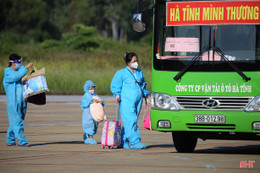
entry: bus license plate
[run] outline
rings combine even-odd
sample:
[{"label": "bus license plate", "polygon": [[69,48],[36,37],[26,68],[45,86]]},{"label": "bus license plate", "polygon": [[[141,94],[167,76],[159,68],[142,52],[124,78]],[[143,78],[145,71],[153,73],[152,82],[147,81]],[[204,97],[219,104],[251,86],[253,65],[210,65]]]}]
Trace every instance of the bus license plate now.
[{"label": "bus license plate", "polygon": [[225,123],[225,115],[204,115],[198,114],[196,115],[195,116],[195,122],[200,123]]}]

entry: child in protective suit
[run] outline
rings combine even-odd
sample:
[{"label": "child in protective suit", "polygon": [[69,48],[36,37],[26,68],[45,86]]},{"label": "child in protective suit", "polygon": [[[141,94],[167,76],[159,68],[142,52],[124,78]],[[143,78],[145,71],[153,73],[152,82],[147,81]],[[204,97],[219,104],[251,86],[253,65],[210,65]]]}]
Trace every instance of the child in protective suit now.
[{"label": "child in protective suit", "polygon": [[95,103],[99,103],[103,105],[101,106],[104,106],[104,101],[103,99],[99,99],[95,98],[97,97],[101,98],[96,94],[95,93],[96,86],[91,80],[87,80],[89,81],[86,81],[84,87],[85,93],[83,96],[80,104],[83,111],[82,120],[82,126],[84,133],[83,137],[85,144],[97,144],[96,140],[94,138],[93,140],[93,135],[95,135],[97,131],[98,126],[98,122],[96,122],[93,118],[91,114],[90,107],[91,104],[95,102]]}]

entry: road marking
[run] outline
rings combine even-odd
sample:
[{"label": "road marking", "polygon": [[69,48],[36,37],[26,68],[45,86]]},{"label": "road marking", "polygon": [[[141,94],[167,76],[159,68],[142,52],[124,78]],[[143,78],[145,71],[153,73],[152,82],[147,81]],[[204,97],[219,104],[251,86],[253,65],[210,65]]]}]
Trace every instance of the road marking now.
[{"label": "road marking", "polygon": [[[180,159],[187,160],[191,159],[190,158],[178,156],[171,156],[169,157]],[[210,168],[215,168],[213,169],[218,168],[214,165],[208,164],[204,164],[203,167]]]},{"label": "road marking", "polygon": [[202,166],[205,166],[203,167],[210,168],[216,168],[216,166],[214,165],[206,164]]},{"label": "road marking", "polygon": [[178,156],[169,156],[171,157],[185,160],[191,159],[190,158]]}]

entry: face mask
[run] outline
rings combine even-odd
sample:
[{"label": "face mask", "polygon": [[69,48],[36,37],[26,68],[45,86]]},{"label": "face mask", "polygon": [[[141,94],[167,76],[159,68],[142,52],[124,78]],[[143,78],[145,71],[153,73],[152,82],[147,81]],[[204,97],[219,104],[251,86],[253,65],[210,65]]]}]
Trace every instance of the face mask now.
[{"label": "face mask", "polygon": [[89,90],[89,92],[93,95],[95,91],[96,90]]},{"label": "face mask", "polygon": [[139,68],[138,67],[138,63],[136,62],[133,63],[132,62],[130,66],[135,69]]},{"label": "face mask", "polygon": [[19,64],[16,64],[14,68],[16,69],[14,70],[18,70],[22,65],[22,63],[17,63]]}]

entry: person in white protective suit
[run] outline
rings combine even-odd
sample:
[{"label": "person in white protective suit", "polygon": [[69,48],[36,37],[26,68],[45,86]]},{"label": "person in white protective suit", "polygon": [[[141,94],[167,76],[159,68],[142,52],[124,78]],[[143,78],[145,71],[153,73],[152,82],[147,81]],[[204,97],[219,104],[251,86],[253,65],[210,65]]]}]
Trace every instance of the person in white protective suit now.
[{"label": "person in white protective suit", "polygon": [[22,147],[29,147],[28,141],[25,137],[24,133],[24,129],[23,125],[27,108],[27,103],[25,99],[23,99],[23,86],[21,80],[23,76],[25,76],[26,73],[28,69],[29,68],[33,66],[33,63],[29,63],[25,66],[23,66],[22,59],[19,55],[15,54],[11,54],[9,58],[9,65],[4,71],[4,76],[3,83],[5,91],[7,98],[7,110],[9,125],[9,127],[7,131],[6,141],[8,146],[16,146],[16,141],[14,140],[18,139],[18,145]]},{"label": "person in white protective suit", "polygon": [[98,100],[93,96],[100,97],[95,93],[96,87],[96,86],[91,80],[87,80],[89,81],[86,81],[84,86],[83,89],[85,90],[85,94],[83,96],[80,104],[83,111],[82,118],[82,127],[84,132],[83,137],[85,145],[86,144],[93,144],[91,145],[97,144],[96,140],[92,137],[96,134],[98,126],[98,122],[95,121],[91,115],[90,106],[93,102],[98,102],[102,104],[103,107],[104,105],[104,100],[102,99]]},{"label": "person in white protective suit", "polygon": [[137,124],[139,114],[142,106],[143,98],[147,101],[145,102],[149,104],[148,96],[149,92],[146,89],[146,84],[143,71],[140,69],[138,69],[138,56],[134,53],[127,53],[124,55],[124,59],[127,66],[123,69],[116,72],[112,80],[110,88],[114,96],[115,97],[120,100],[120,104],[119,109],[123,125],[122,132],[121,143],[121,147],[128,149],[128,148],[133,149],[144,149],[148,147],[145,144],[141,143],[141,136]]}]

